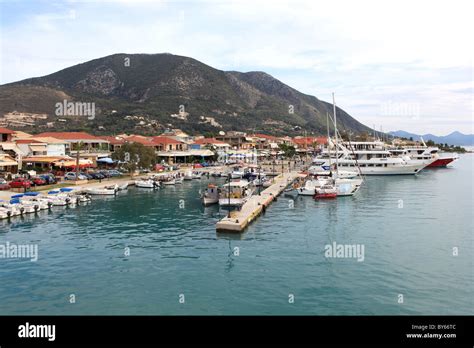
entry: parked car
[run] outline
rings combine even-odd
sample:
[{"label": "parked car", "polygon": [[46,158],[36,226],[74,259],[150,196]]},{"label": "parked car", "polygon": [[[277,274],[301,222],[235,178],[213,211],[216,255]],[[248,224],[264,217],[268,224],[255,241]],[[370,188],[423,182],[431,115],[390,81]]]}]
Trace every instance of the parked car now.
[{"label": "parked car", "polygon": [[87,173],[92,177],[92,179],[100,180],[105,178],[106,177],[102,174],[98,172],[91,172]]},{"label": "parked car", "polygon": [[0,178],[0,190],[9,190],[10,188],[10,186],[4,178]]},{"label": "parked car", "polygon": [[46,180],[42,179],[44,178],[38,177],[33,177],[31,178],[30,179],[31,183],[32,181],[33,186],[37,186],[46,185]]},{"label": "parked car", "polygon": [[55,184],[57,181],[55,177],[52,173],[46,173],[48,174],[43,174],[39,175],[39,177],[45,180],[48,185]]},{"label": "parked car", "polygon": [[88,174],[90,173],[80,172],[80,175],[82,175],[88,179],[89,180],[93,179],[92,175]]},{"label": "parked car", "polygon": [[76,173],[74,172],[69,172],[65,174],[64,179],[66,180],[88,180],[86,179],[88,178],[83,175],[79,174],[76,179]]},{"label": "parked car", "polygon": [[30,188],[32,184],[28,179],[22,178],[16,178],[9,183],[9,186],[12,188]]},{"label": "parked car", "polygon": [[108,172],[111,177],[115,177],[122,176],[122,173],[117,170],[108,170]]},{"label": "parked car", "polygon": [[106,178],[112,177],[111,176],[107,170],[101,170],[97,172],[101,174],[105,177]]}]

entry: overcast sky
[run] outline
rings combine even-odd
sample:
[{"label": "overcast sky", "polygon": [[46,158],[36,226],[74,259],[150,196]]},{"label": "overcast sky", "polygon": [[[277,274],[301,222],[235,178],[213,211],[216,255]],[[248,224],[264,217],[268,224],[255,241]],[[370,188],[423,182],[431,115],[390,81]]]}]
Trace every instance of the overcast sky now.
[{"label": "overcast sky", "polygon": [[474,85],[473,50],[473,1],[361,1],[280,1],[276,0],[200,1],[150,1],[128,0],[106,1],[22,1],[0,0],[1,21],[0,32],[0,84],[45,75],[78,63],[115,53],[170,53],[189,56],[221,70],[264,71],[302,92],[330,102],[331,92],[335,91],[337,104],[366,125],[387,131],[401,129],[412,132],[444,135],[456,130],[473,134]]}]

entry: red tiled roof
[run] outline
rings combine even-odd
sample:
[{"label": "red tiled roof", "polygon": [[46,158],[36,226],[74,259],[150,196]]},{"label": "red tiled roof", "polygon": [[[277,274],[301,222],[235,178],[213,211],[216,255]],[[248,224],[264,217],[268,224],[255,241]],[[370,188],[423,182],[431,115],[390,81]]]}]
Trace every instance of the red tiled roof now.
[{"label": "red tiled roof", "polygon": [[13,134],[14,132],[14,131],[9,129],[0,127],[0,134]]},{"label": "red tiled roof", "polygon": [[41,133],[34,136],[41,137],[51,137],[63,140],[104,140],[88,133],[84,132],[44,132],[46,133]]},{"label": "red tiled roof", "polygon": [[292,141],[296,144],[302,146],[306,145],[310,146],[314,143],[321,144],[326,144],[327,142],[327,138],[325,137],[302,137],[300,138],[293,138]]},{"label": "red tiled roof", "polygon": [[18,139],[14,141],[15,143],[19,144],[23,144],[40,143],[46,143],[43,141],[41,141],[34,138],[28,138],[26,139]]},{"label": "red tiled roof", "polygon": [[126,141],[125,139],[113,136],[102,136],[101,139],[108,141],[109,141],[110,144],[115,145],[120,145],[125,143]]},{"label": "red tiled roof", "polygon": [[156,144],[145,137],[136,135],[130,135],[132,136],[128,136],[125,140],[126,142],[130,142],[139,143],[145,146],[153,146],[153,148]]},{"label": "red tiled roof", "polygon": [[199,145],[208,144],[228,144],[224,142],[216,139],[214,138],[202,138],[194,141],[195,144],[201,144]]},{"label": "red tiled roof", "polygon": [[180,141],[170,137],[162,136],[155,136],[150,140],[155,144],[165,144],[163,145],[170,144],[182,144],[185,142]]}]

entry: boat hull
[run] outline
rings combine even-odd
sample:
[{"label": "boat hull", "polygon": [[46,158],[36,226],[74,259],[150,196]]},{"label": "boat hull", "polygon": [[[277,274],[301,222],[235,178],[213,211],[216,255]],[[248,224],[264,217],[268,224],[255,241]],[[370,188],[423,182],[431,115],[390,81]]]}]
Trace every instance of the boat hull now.
[{"label": "boat hull", "polygon": [[427,168],[436,168],[445,167],[449,164],[455,160],[455,158],[450,157],[448,158],[440,158],[436,160],[427,166]]}]

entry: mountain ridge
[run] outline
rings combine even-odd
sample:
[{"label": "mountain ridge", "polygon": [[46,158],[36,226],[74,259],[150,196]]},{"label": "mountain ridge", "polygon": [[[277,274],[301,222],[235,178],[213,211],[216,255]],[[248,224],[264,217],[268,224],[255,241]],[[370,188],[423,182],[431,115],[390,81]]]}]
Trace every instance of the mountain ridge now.
[{"label": "mountain ridge", "polygon": [[428,133],[423,135],[419,135],[414,133],[407,132],[402,130],[392,131],[388,132],[388,134],[395,136],[407,138],[413,138],[413,140],[419,140],[422,138],[426,141],[431,140],[439,144],[446,144],[460,146],[474,146],[474,134],[464,134],[458,131],[454,131],[447,135],[443,136],[438,136]]},{"label": "mountain ridge", "polygon": [[[48,114],[48,122],[55,122],[54,127],[66,130],[86,130],[94,132],[132,132],[145,133],[167,128],[180,128],[191,133],[216,132],[223,130],[263,131],[274,134],[300,134],[303,129],[316,134],[325,134],[326,124],[326,112],[332,114],[332,105],[313,96],[302,93],[262,71],[239,72],[219,70],[189,57],[167,54],[131,54],[119,53],[95,59],[66,68],[45,76],[30,78],[0,86],[0,113],[4,114],[11,111]],[[55,102],[62,102],[61,98],[73,101],[96,103],[98,114],[94,120],[86,121],[82,118],[73,118],[60,125],[54,111]],[[369,132],[371,130],[338,107],[337,111],[340,130],[349,130],[355,133]],[[42,131],[45,125],[39,124],[33,130]],[[138,117],[143,124],[138,124],[133,117]]]}]

